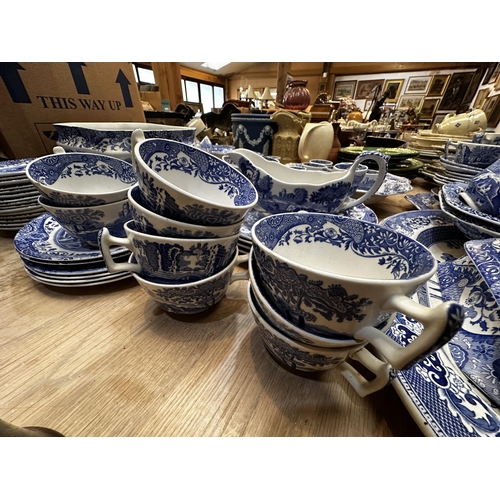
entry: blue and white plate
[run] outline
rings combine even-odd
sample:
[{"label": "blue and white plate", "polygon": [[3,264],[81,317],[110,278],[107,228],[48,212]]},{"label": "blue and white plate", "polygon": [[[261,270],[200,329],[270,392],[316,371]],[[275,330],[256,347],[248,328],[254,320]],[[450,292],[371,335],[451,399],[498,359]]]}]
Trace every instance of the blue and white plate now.
[{"label": "blue and white plate", "polygon": [[[500,411],[492,406],[491,401],[469,381],[455,363],[449,351],[449,345],[445,346],[410,369],[398,372],[397,377],[393,382],[393,387],[424,434],[428,436],[458,437],[487,436],[500,436]],[[387,332],[387,336],[404,346],[422,331],[421,323],[398,313],[394,322]],[[443,301],[438,281],[430,280],[425,287],[426,293],[419,289],[413,298],[423,305],[434,306]],[[414,235],[417,239],[424,231],[432,228],[439,219],[431,216],[428,226],[416,224]],[[439,222],[430,240],[436,246],[439,242],[439,236],[442,226]],[[406,233],[411,227],[403,216],[403,229]],[[457,256],[460,252],[458,248],[444,254]],[[397,230],[396,219],[393,219],[392,227]],[[438,254],[445,255],[439,250]]]},{"label": "blue and white plate", "polygon": [[500,312],[496,301],[488,285],[472,262],[468,256],[453,262],[448,262],[440,265],[437,273],[444,301],[454,301],[464,306],[465,318],[463,325],[448,345],[451,354],[455,362],[472,383],[485,393],[497,407],[500,406]]},{"label": "blue and white plate", "polygon": [[455,172],[466,174],[473,176],[484,171],[484,169],[477,167],[472,166],[458,163],[454,160],[454,156],[450,156],[447,158],[442,155],[439,159],[440,163],[448,170]]},{"label": "blue and white plate", "polygon": [[[52,216],[46,213],[29,222],[18,232],[14,238],[14,245],[20,256],[31,261],[46,263],[80,263],[90,261],[103,261],[103,257],[99,249],[82,246],[81,242],[66,232]],[[119,255],[129,252],[126,248],[117,246],[110,248],[112,255]]]},{"label": "blue and white plate", "polygon": [[424,193],[417,193],[413,195],[406,195],[405,199],[414,205],[417,209],[422,210],[427,210],[438,209],[440,208],[439,201],[433,193],[422,192]]},{"label": "blue and white plate", "polygon": [[454,182],[442,187],[442,191],[444,199],[451,207],[463,213],[472,217],[472,218],[487,222],[491,225],[496,226],[500,232],[500,218],[487,214],[471,208],[466,203],[462,201],[459,195],[466,189],[468,183],[462,182]]},{"label": "blue and white plate", "polygon": [[[383,183],[374,195],[383,197],[398,194],[403,194],[412,190],[411,180],[407,178],[388,173],[387,173]],[[358,187],[357,192],[364,194],[370,190],[374,183],[377,173],[377,171],[369,169],[366,175]]]},{"label": "blue and white plate", "polygon": [[30,158],[26,159],[22,159],[8,160],[0,162],[0,180],[17,179],[15,178],[26,179],[26,166],[32,161],[37,158]]},{"label": "blue and white plate", "polygon": [[475,266],[488,286],[496,301],[498,306],[500,306],[500,237],[480,240],[472,240],[465,243],[465,250]]}]

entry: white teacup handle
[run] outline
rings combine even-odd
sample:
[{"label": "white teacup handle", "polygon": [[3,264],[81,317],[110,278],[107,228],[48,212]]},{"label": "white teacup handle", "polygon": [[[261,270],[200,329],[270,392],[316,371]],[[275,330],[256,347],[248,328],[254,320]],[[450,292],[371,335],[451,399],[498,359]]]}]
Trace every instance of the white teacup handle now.
[{"label": "white teacup handle", "polygon": [[365,194],[358,198],[341,205],[340,210],[345,210],[364,202],[365,201],[375,194],[382,184],[387,174],[388,164],[390,157],[374,150],[373,152],[364,152],[359,154],[351,168],[351,169],[355,170],[359,164],[366,160],[374,160],[378,166],[378,174],[373,185],[371,187]]},{"label": "white teacup handle", "polygon": [[60,146],[56,146],[54,147],[53,148],[53,154],[65,154],[66,152],[64,148]]},{"label": "white teacup handle", "polygon": [[140,273],[141,268],[139,264],[130,262],[122,263],[116,263],[113,259],[109,248],[114,245],[119,246],[123,246],[133,252],[133,246],[128,238],[124,238],[116,237],[110,234],[108,229],[105,226],[100,233],[99,242],[99,246],[106,265],[110,273],[114,274],[115,273],[126,271],[133,273]]},{"label": "white teacup handle", "polygon": [[377,391],[389,384],[392,380],[391,374],[395,373],[389,364],[380,360],[365,348],[363,348],[349,357],[359,362],[375,375],[374,379],[369,381],[364,377],[347,361],[342,362],[338,368],[340,372],[356,391],[360,397],[364,397]]},{"label": "white teacup handle", "polygon": [[138,170],[136,164],[135,153],[134,151],[137,144],[146,140],[144,132],[142,129],[137,129],[132,132],[131,137],[131,150],[132,166],[136,173],[138,173]]},{"label": "white teacup handle", "polygon": [[408,369],[433,352],[445,345],[459,331],[464,319],[464,310],[459,304],[452,302],[445,302],[433,308],[426,307],[403,295],[395,295],[386,302],[382,309],[389,312],[398,311],[422,323],[424,329],[420,335],[406,346],[402,346],[374,327],[364,327],[357,331],[354,337],[368,341],[396,370]]},{"label": "white teacup handle", "polygon": [[[243,280],[248,280],[249,278],[249,271],[247,270],[239,273],[232,274],[229,284],[231,284],[236,281]],[[249,258],[249,254],[243,254],[245,255],[238,256],[236,260],[236,265],[238,265],[245,262],[248,262]]]}]

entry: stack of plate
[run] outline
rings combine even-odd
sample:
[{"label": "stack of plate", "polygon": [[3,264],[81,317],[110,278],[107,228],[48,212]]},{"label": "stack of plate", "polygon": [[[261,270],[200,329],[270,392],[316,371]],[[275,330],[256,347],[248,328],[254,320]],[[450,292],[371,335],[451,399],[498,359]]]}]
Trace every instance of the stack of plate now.
[{"label": "stack of plate", "polygon": [[[49,214],[45,213],[29,222],[19,230],[14,239],[14,245],[24,264],[26,272],[36,281],[48,285],[63,287],[86,286],[98,285],[121,280],[133,276],[128,272],[110,274],[106,266],[101,253],[97,248],[83,247],[81,242],[65,231]],[[117,262],[126,262],[130,255],[130,251],[123,247],[112,247],[111,252]]]},{"label": "stack of plate", "polygon": [[[408,178],[413,178],[417,175],[419,170],[424,164],[415,158],[420,154],[416,150],[404,148],[388,148],[378,147],[352,146],[339,149],[339,162],[352,162],[356,159],[358,155],[365,151],[377,151],[390,157],[388,165],[388,172],[400,176]],[[378,168],[375,162],[368,160],[362,162],[370,167]]]},{"label": "stack of plate", "polygon": [[26,167],[34,158],[18,160],[9,160],[0,162],[0,229],[17,231],[34,218],[46,211],[38,204],[37,199],[40,194],[29,180],[25,173]]}]

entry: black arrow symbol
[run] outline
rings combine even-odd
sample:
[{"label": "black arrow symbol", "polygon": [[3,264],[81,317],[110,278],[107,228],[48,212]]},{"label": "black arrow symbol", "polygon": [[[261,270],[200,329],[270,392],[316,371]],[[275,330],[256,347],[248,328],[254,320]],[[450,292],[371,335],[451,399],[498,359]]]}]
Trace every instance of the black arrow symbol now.
[{"label": "black arrow symbol", "polygon": [[129,81],[120,68],[115,83],[118,83],[120,85],[125,105],[125,107],[133,107],[130,91],[129,87],[130,83]]},{"label": "black arrow symbol", "polygon": [[19,70],[26,70],[18,63],[13,63],[5,62],[0,64],[0,76],[3,80],[8,91],[14,103],[31,103],[31,101],[21,78],[19,74]]},{"label": "black arrow symbol", "polygon": [[90,94],[90,93],[83,70],[83,66],[86,66],[86,64],[82,62],[72,62],[68,63],[74,82],[78,94]]}]

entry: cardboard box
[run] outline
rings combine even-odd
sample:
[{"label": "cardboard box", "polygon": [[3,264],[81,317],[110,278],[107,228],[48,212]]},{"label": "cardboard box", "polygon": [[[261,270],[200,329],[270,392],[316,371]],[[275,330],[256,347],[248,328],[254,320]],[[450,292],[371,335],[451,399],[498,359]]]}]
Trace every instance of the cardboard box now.
[{"label": "cardboard box", "polygon": [[76,122],[146,122],[131,63],[30,63],[0,62],[0,151],[10,159],[37,157],[51,154],[58,138],[53,123]]}]

